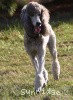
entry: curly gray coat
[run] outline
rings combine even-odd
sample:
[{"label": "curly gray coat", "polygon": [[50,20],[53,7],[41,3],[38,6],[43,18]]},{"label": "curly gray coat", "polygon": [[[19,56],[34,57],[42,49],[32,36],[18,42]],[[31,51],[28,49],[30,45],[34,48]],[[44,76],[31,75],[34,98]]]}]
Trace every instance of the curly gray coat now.
[{"label": "curly gray coat", "polygon": [[52,72],[54,77],[54,79],[58,79],[59,77],[60,71],[60,67],[59,62],[57,56],[56,42],[56,38],[55,34],[50,25],[49,22],[50,17],[49,16],[49,12],[43,5],[39,4],[36,2],[31,2],[29,3],[22,8],[21,15],[21,19],[26,33],[24,35],[24,44],[27,52],[30,56],[36,71],[35,84],[35,88],[36,92],[40,92],[43,86],[47,84],[48,78],[48,73],[44,66],[45,64],[45,57],[46,51],[46,47],[47,45],[53,58],[52,68]]},{"label": "curly gray coat", "polygon": [[[36,2],[31,2],[33,3],[30,3],[27,5],[23,7],[21,15],[21,18],[23,22],[25,29],[26,33],[34,34],[32,33],[34,33],[34,29],[31,21],[29,16],[32,16],[33,12],[35,14],[39,12],[41,13],[42,29],[41,27],[42,31],[41,29],[41,34],[46,35],[47,34],[46,30],[47,32],[46,23],[47,22],[49,22],[49,17],[50,19],[49,12],[45,7],[41,5]],[[35,8],[35,6],[36,6],[36,7]],[[30,26],[31,26],[31,27],[30,28]]]}]

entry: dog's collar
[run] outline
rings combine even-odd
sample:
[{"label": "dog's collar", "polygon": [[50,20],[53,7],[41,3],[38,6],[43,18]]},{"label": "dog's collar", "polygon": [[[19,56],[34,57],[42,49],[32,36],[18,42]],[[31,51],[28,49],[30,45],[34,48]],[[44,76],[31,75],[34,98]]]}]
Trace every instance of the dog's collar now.
[{"label": "dog's collar", "polygon": [[39,37],[40,36],[40,32],[39,34],[31,35],[28,33],[27,32],[28,37],[35,39]]}]

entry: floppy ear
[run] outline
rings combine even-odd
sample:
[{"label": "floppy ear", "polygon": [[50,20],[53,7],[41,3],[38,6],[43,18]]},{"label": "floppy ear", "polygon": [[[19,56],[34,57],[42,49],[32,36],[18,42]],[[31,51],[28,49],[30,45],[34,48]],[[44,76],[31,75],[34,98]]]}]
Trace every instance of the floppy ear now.
[{"label": "floppy ear", "polygon": [[26,11],[26,9],[27,5],[26,5],[22,8],[20,16],[21,18],[22,23],[24,20],[25,15]]},{"label": "floppy ear", "polygon": [[49,22],[49,18],[50,19],[48,8],[47,10],[44,6],[41,6],[41,16],[42,22],[45,22],[43,23],[48,22]]}]

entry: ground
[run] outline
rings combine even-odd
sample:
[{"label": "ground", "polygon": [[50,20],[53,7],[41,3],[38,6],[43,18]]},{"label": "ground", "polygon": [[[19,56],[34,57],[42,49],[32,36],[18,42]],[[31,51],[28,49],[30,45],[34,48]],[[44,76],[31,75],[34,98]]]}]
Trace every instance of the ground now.
[{"label": "ground", "polygon": [[57,40],[58,57],[60,62],[61,68],[61,70],[60,79],[57,81],[54,80],[51,71],[51,67],[52,59],[48,49],[47,48],[46,59],[46,64],[45,66],[48,71],[49,76],[49,80],[48,85],[44,88],[40,94],[35,94],[34,89],[34,83],[35,71],[33,66],[24,48],[23,35],[23,28],[19,20],[21,19],[14,18],[10,19],[2,18],[0,22],[0,100],[73,100],[73,13],[71,12],[64,12],[60,13],[58,12],[51,16],[50,25],[51,23],[52,27],[56,34]]}]

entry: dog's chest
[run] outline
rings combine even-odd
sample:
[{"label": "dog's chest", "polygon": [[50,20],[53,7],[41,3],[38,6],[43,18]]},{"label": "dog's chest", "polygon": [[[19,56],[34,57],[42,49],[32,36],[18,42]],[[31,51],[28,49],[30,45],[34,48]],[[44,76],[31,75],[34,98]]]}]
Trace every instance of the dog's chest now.
[{"label": "dog's chest", "polygon": [[24,43],[26,48],[30,50],[30,51],[33,50],[38,50],[41,45],[42,47],[43,41],[43,39],[41,38],[34,39],[30,38],[25,38]]},{"label": "dog's chest", "polygon": [[35,52],[33,51],[38,52],[39,50],[46,49],[47,44],[49,40],[49,36],[44,37],[43,35],[42,37],[36,38],[38,39],[33,39],[28,37],[28,38],[25,37],[24,41],[25,47],[28,53]]}]

